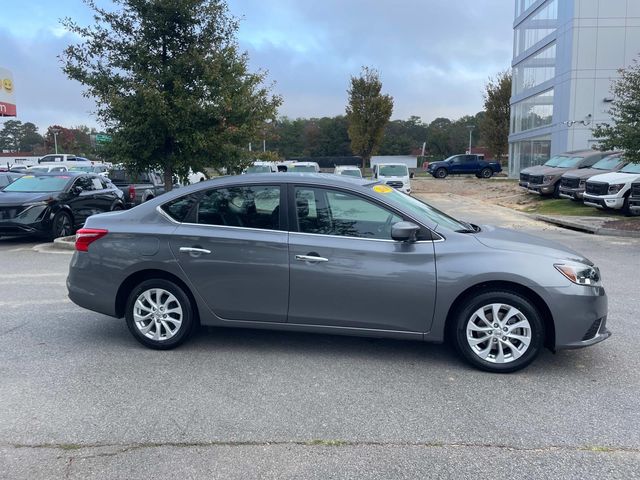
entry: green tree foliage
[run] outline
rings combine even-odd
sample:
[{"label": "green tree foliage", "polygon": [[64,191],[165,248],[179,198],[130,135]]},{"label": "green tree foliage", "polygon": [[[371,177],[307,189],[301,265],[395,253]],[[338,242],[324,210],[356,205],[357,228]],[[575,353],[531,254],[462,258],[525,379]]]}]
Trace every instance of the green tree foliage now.
[{"label": "green tree foliage", "polygon": [[613,95],[610,112],[612,123],[597,125],[593,132],[595,138],[599,139],[599,148],[604,151],[609,150],[624,150],[626,159],[632,162],[640,163],[640,65],[637,60],[629,68],[619,70],[620,77],[612,83],[611,91]]},{"label": "green tree foliage", "polygon": [[165,184],[171,186],[173,173],[184,177],[190,168],[201,170],[206,166],[236,169],[246,160],[248,143],[255,138],[267,119],[274,119],[282,98],[271,94],[270,87],[263,85],[267,73],[249,71],[247,54],[239,52],[236,38],[238,27],[237,20],[231,16],[224,0],[112,0],[115,10],[111,11],[98,7],[94,0],[84,0],[93,11],[95,24],[84,28],[70,19],[63,20],[64,26],[82,39],[81,43],[67,47],[62,57],[65,74],[86,86],[86,95],[97,100],[97,115],[113,138],[107,150],[114,159],[123,161],[136,170],[158,168],[164,170]]},{"label": "green tree foliage", "polygon": [[423,144],[427,139],[427,125],[423,123],[420,117],[412,116],[407,120],[395,120],[388,123],[385,128],[379,151],[380,155],[408,155],[417,150],[421,149]]},{"label": "green tree foliage", "polygon": [[495,79],[490,79],[485,87],[484,100],[485,114],[480,125],[482,137],[485,145],[494,158],[501,159],[508,151],[508,139],[510,127],[510,101],[512,85],[512,77],[510,72],[506,71],[498,74]]},{"label": "green tree foliage", "polygon": [[30,122],[23,123],[17,120],[9,120],[4,123],[3,127],[0,131],[0,150],[6,150],[10,152],[32,152],[42,146],[43,142],[43,138],[38,132],[36,125]]},{"label": "green tree foliage", "polygon": [[368,67],[364,67],[359,77],[351,77],[351,83],[348,93],[349,97],[346,112],[349,126],[348,131],[353,153],[363,158],[363,166],[366,168],[372,155],[375,154],[381,142],[385,127],[389,121],[393,110],[393,97],[382,93],[382,83],[376,70]]},{"label": "green tree foliage", "polygon": [[277,152],[281,159],[306,156],[347,156],[351,155],[350,143],[346,117],[342,116],[329,117],[293,120],[283,117],[272,123],[265,137],[267,148]]}]

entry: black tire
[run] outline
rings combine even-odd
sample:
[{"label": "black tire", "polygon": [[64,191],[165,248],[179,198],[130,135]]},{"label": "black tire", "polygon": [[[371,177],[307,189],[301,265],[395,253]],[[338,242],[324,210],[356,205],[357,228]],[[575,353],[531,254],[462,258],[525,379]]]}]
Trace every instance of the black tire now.
[{"label": "black tire", "polygon": [[560,181],[559,181],[557,182],[556,182],[552,196],[552,197],[557,199],[560,198]]},{"label": "black tire", "polygon": [[154,198],[154,196],[150,195],[152,196],[148,196],[143,202],[144,203]]},{"label": "black tire", "polygon": [[[496,373],[509,373],[522,369],[528,365],[537,357],[544,345],[544,325],[540,314],[535,307],[527,298],[512,292],[494,290],[481,293],[468,298],[464,304],[458,309],[454,317],[453,341],[457,350],[464,360],[479,369]],[[501,328],[493,329],[493,326],[487,326],[491,331],[472,333],[478,337],[469,337],[481,340],[486,334],[488,341],[475,345],[482,351],[477,353],[469,343],[467,335],[467,326],[476,322],[481,325],[486,325],[474,314],[481,308],[499,303],[507,307],[515,307],[525,318],[529,323],[529,345],[527,346],[519,340],[514,340],[502,335]],[[501,308],[498,313],[498,320],[510,325],[521,320],[519,316],[506,319],[506,308]],[[498,352],[500,348],[506,355],[506,362],[498,363]],[[518,350],[520,356],[514,359],[513,349],[506,345],[514,345]],[[489,352],[487,356],[490,360],[481,358],[482,352],[487,352],[487,347]],[[524,330],[517,329],[513,331],[520,331],[523,336]],[[510,344],[504,343],[505,337]],[[490,323],[495,325],[491,317]],[[499,319],[502,312],[503,318]]]},{"label": "black tire", "polygon": [[489,168],[485,168],[481,170],[480,175],[483,178],[487,179],[492,177],[493,175],[493,171]]},{"label": "black tire", "polygon": [[434,176],[441,179],[446,178],[448,174],[447,170],[444,168],[438,168],[435,172]]},{"label": "black tire", "polygon": [[51,223],[51,229],[49,237],[52,241],[57,238],[62,237],[73,235],[74,232],[73,221],[71,217],[68,212],[62,211],[58,211],[54,216]]},{"label": "black tire", "polygon": [[626,216],[632,216],[632,213],[630,207],[630,194],[628,191],[625,197],[623,205],[621,212]]},{"label": "black tire", "polygon": [[119,211],[123,210],[123,206],[121,204],[117,204],[115,205],[114,205],[111,211]]},{"label": "black tire", "polygon": [[[136,340],[145,346],[153,349],[164,350],[175,348],[186,340],[192,331],[195,325],[193,306],[189,297],[182,288],[170,281],[163,279],[151,279],[141,283],[131,291],[126,304],[125,317],[128,328]],[[172,309],[176,303],[182,310],[181,324],[177,328],[170,338],[161,339],[163,333],[168,336],[167,328],[162,325],[163,320],[154,321],[154,319],[149,319],[149,323],[141,322],[138,327],[134,315],[137,300],[145,291],[159,289],[170,294],[175,298],[175,302],[171,301]],[[147,326],[151,326],[149,332],[152,336],[158,330],[160,339],[155,339],[145,336],[141,329]],[[176,325],[170,321],[164,320],[165,325]],[[170,297],[161,295],[161,299]]]}]

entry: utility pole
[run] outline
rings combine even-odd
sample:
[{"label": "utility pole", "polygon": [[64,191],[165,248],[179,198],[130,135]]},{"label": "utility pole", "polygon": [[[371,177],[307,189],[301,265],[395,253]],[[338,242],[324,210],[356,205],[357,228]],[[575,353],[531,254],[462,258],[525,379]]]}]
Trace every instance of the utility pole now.
[{"label": "utility pole", "polygon": [[60,130],[55,128],[51,130],[54,136],[55,152],[55,154],[58,154],[57,137],[57,136],[60,132]]},{"label": "utility pole", "polygon": [[474,125],[467,125],[466,127],[469,131],[469,139],[468,154],[471,154],[472,144],[472,132],[475,127]]}]

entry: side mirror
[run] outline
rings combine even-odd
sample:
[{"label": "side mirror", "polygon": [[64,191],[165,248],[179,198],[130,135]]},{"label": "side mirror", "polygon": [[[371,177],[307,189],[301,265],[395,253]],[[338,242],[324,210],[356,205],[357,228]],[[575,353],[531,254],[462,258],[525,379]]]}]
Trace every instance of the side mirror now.
[{"label": "side mirror", "polygon": [[416,241],[417,234],[421,228],[412,222],[402,221],[394,224],[392,226],[391,236],[394,241],[405,242],[412,242]]},{"label": "side mirror", "polygon": [[415,174],[414,172],[410,172],[409,176],[411,180],[412,179],[413,179]]},{"label": "side mirror", "polygon": [[78,186],[75,186],[71,188],[71,193],[75,195],[79,195],[81,194],[83,190],[82,187]]}]

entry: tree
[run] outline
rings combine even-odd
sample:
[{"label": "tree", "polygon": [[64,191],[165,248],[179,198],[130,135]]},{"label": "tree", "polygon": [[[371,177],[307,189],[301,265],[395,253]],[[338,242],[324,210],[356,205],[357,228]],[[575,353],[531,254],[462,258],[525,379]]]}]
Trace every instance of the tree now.
[{"label": "tree", "polygon": [[282,98],[271,94],[271,88],[264,86],[265,72],[251,73],[248,68],[248,55],[240,52],[236,40],[238,21],[229,14],[225,0],[113,0],[116,11],[108,11],[97,6],[94,0],[83,0],[94,12],[95,24],[85,28],[68,19],[63,21],[64,26],[82,39],[81,43],[67,46],[62,57],[64,73],[86,86],[85,96],[96,97],[97,115],[112,136],[107,152],[114,160],[123,161],[135,170],[158,168],[164,171],[165,185],[171,189],[173,173],[184,178],[191,167],[194,171],[207,166],[237,169],[249,158],[247,148],[252,139],[260,136],[258,132],[266,120],[274,118]]},{"label": "tree", "polygon": [[44,140],[42,136],[38,133],[38,129],[36,125],[30,122],[25,122],[22,126],[20,134],[21,134],[19,142],[19,151],[26,152],[32,152],[42,146]]},{"label": "tree", "polygon": [[599,148],[604,151],[611,150],[625,150],[625,159],[631,162],[640,163],[640,65],[637,60],[628,68],[619,70],[620,77],[612,83],[611,91],[613,98],[609,112],[613,124],[605,124],[597,125],[593,132],[595,138],[599,139]]},{"label": "tree", "polygon": [[348,131],[353,153],[363,158],[363,167],[366,168],[372,155],[375,154],[381,142],[385,127],[391,116],[393,109],[393,97],[381,94],[382,84],[377,71],[368,67],[363,67],[360,77],[351,77],[351,85],[348,91],[349,97],[346,113],[349,124]]},{"label": "tree", "polygon": [[490,78],[485,87],[484,100],[485,114],[482,119],[480,126],[481,133],[485,146],[494,157],[499,161],[508,151],[508,139],[510,127],[510,104],[512,77],[510,72],[506,71],[498,74],[494,80]]},{"label": "tree", "polygon": [[17,120],[9,120],[4,123],[3,127],[0,131],[0,150],[7,150],[11,152],[31,152],[43,143],[43,138],[38,132],[37,126],[30,122],[23,123]]}]

